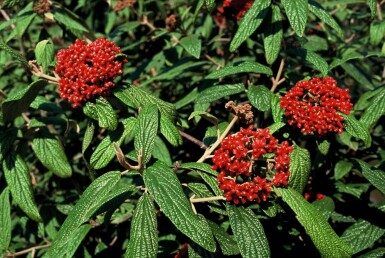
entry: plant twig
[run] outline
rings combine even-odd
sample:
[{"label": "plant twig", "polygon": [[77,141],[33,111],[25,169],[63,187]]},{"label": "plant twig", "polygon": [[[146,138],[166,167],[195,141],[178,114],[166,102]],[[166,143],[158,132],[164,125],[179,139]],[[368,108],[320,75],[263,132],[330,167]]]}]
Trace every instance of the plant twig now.
[{"label": "plant twig", "polygon": [[11,253],[11,254],[4,256],[7,258],[15,257],[18,256],[32,252],[33,253],[37,250],[43,249],[47,248],[51,246],[51,243],[49,243],[44,245],[32,247],[15,253]]},{"label": "plant twig", "polygon": [[36,60],[31,60],[33,61],[29,61],[29,64],[32,68],[32,73],[36,76],[40,78],[42,78],[48,80],[49,83],[56,84],[57,84],[58,86],[60,77],[56,74],[55,73],[55,77],[51,76],[48,75],[44,73],[42,67],[37,65],[36,62]]},{"label": "plant twig", "polygon": [[225,200],[227,199],[223,196],[217,196],[202,198],[195,198],[195,194],[194,194],[190,197],[189,201],[190,200],[191,207],[194,213],[197,214],[197,212],[195,208],[194,203],[205,202],[221,200]]},{"label": "plant twig", "polygon": [[141,25],[145,25],[146,26],[152,31],[156,30],[156,28],[152,23],[148,21],[148,17],[147,16],[143,16],[140,22]]},{"label": "plant twig", "polygon": [[382,5],[384,1],[380,2],[382,3],[377,2],[377,7],[376,5],[377,9],[377,13],[378,19],[380,21],[382,21],[383,17],[382,16],[381,4]]},{"label": "plant twig", "polygon": [[277,86],[284,82],[285,80],[285,78],[280,79],[282,78],[281,77],[285,63],[285,59],[281,59],[281,62],[277,73],[275,78],[272,78],[272,80],[273,84],[271,88],[271,92],[274,92],[276,90]]},{"label": "plant twig", "polygon": [[127,173],[131,170],[135,170],[141,172],[143,161],[143,153],[142,149],[139,151],[138,156],[138,165],[135,166],[130,164],[125,158],[123,153],[120,147],[114,142],[113,141],[113,145],[115,149],[115,153],[117,157],[119,163],[126,169],[128,169],[120,173],[123,175]]},{"label": "plant twig", "polygon": [[218,69],[220,68],[223,67],[223,65],[214,60],[212,57],[207,54],[204,54],[205,58],[206,58],[218,67],[216,68]]},{"label": "plant twig", "polygon": [[183,137],[197,145],[202,149],[207,149],[207,147],[203,142],[188,134],[180,130],[179,131],[179,132],[181,135]]}]

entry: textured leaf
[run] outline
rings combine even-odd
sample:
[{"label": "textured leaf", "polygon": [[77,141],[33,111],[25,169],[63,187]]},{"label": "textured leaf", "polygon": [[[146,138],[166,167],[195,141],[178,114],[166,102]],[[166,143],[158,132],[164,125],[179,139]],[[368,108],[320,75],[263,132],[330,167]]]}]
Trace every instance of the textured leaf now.
[{"label": "textured leaf", "polygon": [[265,27],[264,34],[263,44],[264,46],[266,62],[269,64],[273,64],[277,58],[279,54],[281,47],[283,35],[282,24],[282,18],[280,10],[278,6],[272,4],[271,11],[272,9],[272,14],[270,18],[270,24]]},{"label": "textured leaf", "polygon": [[36,133],[33,142],[33,149],[36,155],[43,165],[51,171],[56,175],[63,178],[70,177],[72,174],[72,169],[65,154],[64,149],[60,141],[58,140],[51,134],[47,130],[42,129]]},{"label": "textured leaf", "polygon": [[316,200],[310,204],[313,206],[319,211],[321,212],[326,221],[327,221],[334,210],[335,209],[335,205],[333,199],[329,197],[325,196],[323,197],[325,198],[318,200]]},{"label": "textured leaf", "polygon": [[39,80],[32,83],[27,87],[13,94],[6,99],[2,103],[2,107],[3,117],[4,121],[10,121],[19,116],[22,112],[26,111],[32,102],[36,97],[42,88],[47,85],[47,81],[43,80]]},{"label": "textured leaf", "polygon": [[152,154],[152,155],[154,158],[159,160],[166,164],[171,166],[172,165],[172,161],[170,153],[166,145],[161,138],[157,136],[155,140],[154,147]]},{"label": "textured leaf", "polygon": [[0,216],[0,253],[3,253],[8,247],[10,243],[11,239],[11,231],[12,227],[11,220],[11,211],[9,188],[7,187],[1,192],[0,197],[0,205],[1,209]]},{"label": "textured leaf", "polygon": [[85,131],[82,143],[82,153],[84,154],[87,148],[88,148],[92,141],[95,129],[95,127],[94,123],[90,120],[88,120],[87,125],[87,127]]},{"label": "textured leaf", "polygon": [[233,84],[219,85],[213,86],[204,90],[201,92],[196,100],[196,103],[200,104],[201,103],[205,103],[214,101],[222,98],[223,97],[239,93],[244,91],[245,89],[243,83],[239,83],[237,84]]},{"label": "textured leaf", "polygon": [[214,9],[215,5],[215,0],[205,0],[205,4],[208,10],[211,11]]},{"label": "textured leaf", "polygon": [[385,247],[380,247],[378,248],[373,250],[359,256],[356,258],[380,258],[384,257],[385,253]]},{"label": "textured leaf", "polygon": [[280,99],[279,95],[275,94],[272,94],[271,99],[271,106],[273,119],[275,123],[280,122],[282,121],[284,113],[284,109],[280,107]]},{"label": "textured leaf", "polygon": [[36,45],[35,50],[35,54],[37,63],[42,66],[44,70],[47,70],[48,65],[53,61],[55,54],[54,46],[50,40],[42,40]]},{"label": "textured leaf", "polygon": [[245,61],[241,63],[236,65],[229,65],[222,68],[213,72],[206,76],[206,79],[218,79],[223,77],[240,73],[254,73],[272,75],[272,70],[268,67],[256,62],[249,61]]},{"label": "textured leaf", "polygon": [[198,116],[199,116],[205,119],[215,125],[217,125],[219,122],[218,118],[217,118],[213,115],[207,112],[203,111],[193,111],[188,118],[188,120],[190,120],[195,117]]},{"label": "textured leaf", "polygon": [[18,62],[22,64],[25,68],[30,69],[30,67],[27,60],[20,54],[13,49],[8,46],[3,42],[0,41],[0,50],[4,50],[5,51],[13,57],[13,59],[17,60]]},{"label": "textured leaf", "polygon": [[372,170],[369,165],[365,162],[358,159],[354,159],[355,167],[355,168],[359,169],[359,170],[365,178],[379,190],[383,193],[385,194],[385,184],[384,186],[385,178],[385,172],[381,170]]},{"label": "textured leaf", "polygon": [[200,172],[202,171],[197,171],[197,172],[202,179],[208,184],[215,194],[217,196],[223,196],[223,192],[219,187],[217,179],[217,177],[215,176],[210,175],[206,173]]},{"label": "textured leaf", "polygon": [[375,88],[375,87],[371,81],[371,75],[366,73],[360,68],[355,65],[356,64],[350,63],[342,63],[341,66],[345,71],[348,74],[352,77],[360,84],[363,89],[372,90]]},{"label": "textured leaf", "polygon": [[230,44],[230,51],[233,52],[238,49],[238,47],[254,33],[263,21],[268,12],[269,8],[268,8],[271,3],[271,0],[259,0],[254,2],[250,9],[246,12],[244,16],[240,22],[238,29]]},{"label": "textured leaf", "polygon": [[335,180],[338,180],[342,178],[352,169],[353,165],[351,162],[343,161],[345,160],[341,160],[337,162],[334,169],[334,176]]},{"label": "textured leaf", "polygon": [[73,15],[67,11],[63,9],[56,9],[56,10],[53,17],[54,17],[54,19],[65,26],[69,29],[73,29],[85,32],[88,32],[88,29],[81,24],[75,20],[73,19]]},{"label": "textured leaf", "polygon": [[55,256],[55,258],[64,257],[74,257],[74,255],[79,246],[92,227],[90,224],[84,224],[86,225],[82,225],[73,232],[69,238],[68,242],[64,245],[62,246],[60,251],[58,251],[58,256]]},{"label": "textured leaf", "polygon": [[359,220],[351,226],[345,230],[341,237],[341,238],[353,251],[353,255],[372,246],[378,239],[384,235],[385,230],[372,224],[367,221],[363,220]]},{"label": "textured leaf", "polygon": [[[202,198],[213,197],[214,195],[205,184],[201,183],[190,183],[186,186],[195,194],[195,198]],[[223,209],[223,205],[221,205],[219,201],[208,201],[208,206],[211,210],[220,214],[225,215],[227,216],[227,212]],[[201,172],[197,172],[201,175],[203,173]]]},{"label": "textured leaf", "polygon": [[161,134],[165,137],[170,144],[174,146],[177,146],[182,144],[182,137],[180,134],[178,129],[170,119],[166,116],[161,116],[160,119],[160,130]]},{"label": "textured leaf", "polygon": [[194,214],[189,202],[183,192],[180,182],[174,172],[167,166],[158,161],[152,166],[146,169],[144,173],[144,181],[147,188],[163,212],[180,231],[202,247],[209,251],[215,251],[216,245],[210,229],[206,221]]},{"label": "textured leaf", "polygon": [[229,235],[226,231],[225,229],[210,221],[208,221],[210,227],[214,235],[214,236],[218,242],[224,255],[238,255],[240,252],[237,243],[234,239],[234,237]]},{"label": "textured leaf", "polygon": [[32,186],[31,179],[27,165],[23,159],[16,153],[12,152],[4,159],[3,164],[3,169],[6,181],[11,192],[12,197],[14,202],[32,219],[38,222],[42,221],[34,198]]},{"label": "textured leaf", "polygon": [[321,72],[323,76],[326,76],[329,70],[329,67],[325,59],[318,54],[309,50],[302,48],[298,48],[300,49],[290,49],[290,53],[291,53],[295,56],[300,56],[302,59],[302,61],[305,65],[310,64],[317,70]]},{"label": "textured leaf", "polygon": [[315,15],[323,22],[324,22],[335,30],[340,38],[342,38],[344,37],[344,33],[340,26],[339,25],[331,15],[318,3],[316,1],[310,0],[308,4],[308,7],[311,12]]},{"label": "textured leaf", "polygon": [[205,172],[214,176],[218,176],[218,172],[212,169],[210,165],[205,163],[191,162],[186,162],[188,163],[184,163],[180,164],[179,168],[190,169],[196,169]]},{"label": "textured leaf", "polygon": [[355,117],[351,114],[352,115],[346,115],[342,113],[339,114],[344,118],[344,125],[346,132],[347,132],[354,137],[355,137],[364,141],[366,147],[369,147],[371,144],[371,137],[369,133],[368,129],[365,128],[361,122],[357,121]]},{"label": "textured leaf", "polygon": [[369,102],[370,104],[369,106],[362,115],[359,121],[360,121],[363,126],[367,129],[371,128],[379,119],[381,116],[385,115],[385,87],[382,87],[381,91],[379,91],[373,99]]},{"label": "textured leaf", "polygon": [[134,142],[135,148],[138,154],[142,150],[143,160],[144,165],[149,162],[154,146],[155,139],[157,135],[159,121],[158,123],[158,110],[155,104],[150,105],[146,106],[140,111],[138,118],[138,122],[136,124],[136,133]]},{"label": "textured leaf", "polygon": [[116,114],[112,107],[108,101],[102,97],[100,97],[96,99],[96,103],[87,102],[83,108],[84,114],[93,119],[98,121],[99,126],[105,128],[109,130],[115,130],[117,126],[118,123]]},{"label": "textured leaf", "polygon": [[239,248],[242,257],[256,258],[260,257],[263,258],[270,257],[270,250],[266,236],[263,228],[261,223],[253,212],[253,211],[247,208],[246,210],[243,206],[237,207],[233,205],[228,205],[227,207],[230,224]]},{"label": "textured leaf", "polygon": [[124,257],[129,258],[143,257],[144,258],[157,257],[158,244],[157,225],[155,207],[152,201],[146,192],[145,192],[139,200],[132,219],[130,231],[130,241]]},{"label": "textured leaf", "polygon": [[277,122],[273,124],[268,127],[269,128],[269,132],[272,134],[273,134],[281,128],[285,126],[286,124],[283,122]]},{"label": "textured leaf", "polygon": [[383,42],[385,30],[385,21],[373,21],[370,25],[370,44],[375,47],[376,46],[382,42]]},{"label": "textured leaf", "polygon": [[11,8],[15,6],[20,5],[23,3],[24,3],[25,0],[4,0],[1,6],[4,10],[5,9]]},{"label": "textured leaf", "polygon": [[92,154],[90,160],[90,165],[95,169],[99,169],[103,168],[109,164],[109,162],[116,156],[115,149],[113,143],[115,142],[117,146],[120,146],[124,139],[135,127],[136,119],[132,117],[124,120],[120,123],[115,131],[111,131],[99,144]]},{"label": "textured leaf", "polygon": [[64,246],[71,240],[74,233],[82,224],[90,219],[92,215],[94,215],[95,210],[103,204],[102,201],[114,187],[120,179],[120,172],[110,172],[106,173],[99,177],[88,186],[75,206],[70,212],[68,216],[62,225],[57,235],[47,253],[42,257],[48,258],[60,256],[62,255],[61,251]]},{"label": "textured leaf", "polygon": [[377,13],[377,1],[375,0],[367,0],[367,3],[370,9],[371,13],[371,17],[373,18]]},{"label": "textured leaf", "polygon": [[330,142],[326,140],[325,140],[320,143],[319,144],[317,143],[319,151],[322,153],[320,154],[326,155],[328,153],[330,146]]},{"label": "textured leaf", "polygon": [[283,201],[288,204],[291,209],[295,212],[297,220],[301,223],[307,233],[320,253],[322,257],[328,257],[332,258],[343,257],[351,257],[352,251],[338,236],[321,214],[296,191],[290,188],[287,189],[279,188],[274,189],[278,195],[282,197]]},{"label": "textured leaf", "polygon": [[254,107],[263,112],[264,112],[270,109],[271,105],[271,98],[273,94],[272,93],[269,89],[262,85],[255,86],[251,85],[250,85],[248,89],[247,95],[250,102]]},{"label": "textured leaf", "polygon": [[306,0],[298,0],[294,1],[290,0],[281,0],[281,2],[284,8],[290,24],[298,36],[302,37],[306,26],[307,21],[308,9],[308,1]]},{"label": "textured leaf", "polygon": [[311,168],[310,154],[308,150],[295,145],[294,149],[290,155],[290,170],[289,185],[300,193],[304,193],[303,192],[308,180]]},{"label": "textured leaf", "polygon": [[335,186],[337,190],[337,192],[346,193],[355,196],[356,198],[360,198],[363,193],[367,192],[370,186],[370,184],[368,183],[346,183],[339,181],[338,180],[335,184]]},{"label": "textured leaf", "polygon": [[15,128],[10,128],[10,129],[2,131],[0,131],[0,165],[1,163],[8,153],[13,145],[16,139],[18,130]]},{"label": "textured leaf", "polygon": [[188,35],[190,36],[183,37],[179,42],[182,47],[190,54],[196,58],[199,59],[201,51],[201,46],[202,42],[201,41],[197,35]]}]

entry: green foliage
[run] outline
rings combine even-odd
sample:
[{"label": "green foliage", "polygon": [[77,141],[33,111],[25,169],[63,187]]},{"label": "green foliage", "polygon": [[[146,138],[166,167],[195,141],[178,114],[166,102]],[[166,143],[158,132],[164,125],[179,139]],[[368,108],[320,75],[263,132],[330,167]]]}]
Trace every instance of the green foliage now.
[{"label": "green foliage", "polygon": [[306,149],[304,149],[296,145],[294,149],[290,155],[290,171],[291,173],[289,181],[289,185],[300,193],[303,193],[304,190],[310,173],[311,167],[310,152]]}]

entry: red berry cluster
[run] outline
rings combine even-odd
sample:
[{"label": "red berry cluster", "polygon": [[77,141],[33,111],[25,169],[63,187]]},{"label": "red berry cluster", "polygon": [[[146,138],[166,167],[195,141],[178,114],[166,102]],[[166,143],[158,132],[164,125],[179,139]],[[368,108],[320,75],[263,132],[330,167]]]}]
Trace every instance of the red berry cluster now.
[{"label": "red berry cluster", "polygon": [[70,45],[67,49],[60,50],[56,56],[58,62],[54,71],[61,76],[59,83],[59,88],[60,96],[67,99],[72,102],[74,107],[82,106],[82,104],[92,98],[99,96],[108,97],[112,88],[116,85],[113,81],[117,76],[122,74],[122,65],[128,60],[118,60],[115,56],[121,53],[121,49],[112,42],[104,38],[100,38],[95,41],[87,45],[84,41],[77,39],[74,44]]},{"label": "red berry cluster", "polygon": [[223,4],[223,7],[228,7],[233,9],[238,12],[236,14],[236,19],[238,20],[243,17],[243,16],[250,8],[253,5],[254,1],[255,0],[225,0]]},{"label": "red berry cluster", "polygon": [[289,125],[294,125],[301,129],[301,132],[309,134],[312,132],[323,136],[329,132],[334,132],[343,133],[343,117],[336,112],[341,112],[348,115],[353,107],[350,101],[350,97],[348,89],[343,90],[337,86],[337,82],[332,77],[327,77],[325,78],[314,78],[308,81],[299,81],[291,90],[287,92],[285,96],[281,97],[281,108],[285,108],[285,115],[287,116]]},{"label": "red berry cluster", "polygon": [[266,201],[272,190],[272,186],[282,187],[288,184],[290,156],[293,147],[286,141],[278,145],[278,140],[270,134],[268,128],[253,130],[253,125],[247,128],[241,128],[240,132],[226,137],[222,142],[220,148],[216,150],[212,159],[214,164],[212,167],[215,170],[219,169],[220,173],[217,178],[220,188],[224,191],[224,195],[228,201],[234,202],[235,204],[255,201],[257,202]]}]

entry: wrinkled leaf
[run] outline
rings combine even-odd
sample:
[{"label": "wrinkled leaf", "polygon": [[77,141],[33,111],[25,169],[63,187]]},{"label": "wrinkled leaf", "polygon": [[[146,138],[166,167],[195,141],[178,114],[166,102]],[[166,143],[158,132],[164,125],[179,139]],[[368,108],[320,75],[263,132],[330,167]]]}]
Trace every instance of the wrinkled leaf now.
[{"label": "wrinkled leaf", "polygon": [[293,150],[290,155],[290,170],[289,185],[300,193],[303,193],[309,177],[311,166],[310,154],[308,150],[295,145]]},{"label": "wrinkled leaf", "polygon": [[202,91],[197,98],[195,102],[199,104],[202,103],[212,102],[226,96],[233,95],[244,91],[245,89],[243,83],[239,83],[237,84],[233,84],[219,85],[213,86]]}]

